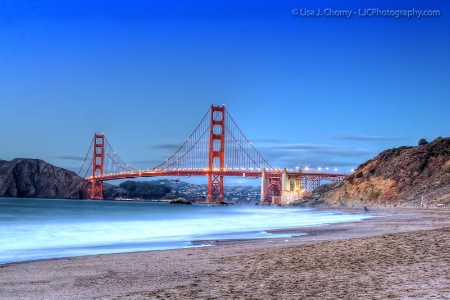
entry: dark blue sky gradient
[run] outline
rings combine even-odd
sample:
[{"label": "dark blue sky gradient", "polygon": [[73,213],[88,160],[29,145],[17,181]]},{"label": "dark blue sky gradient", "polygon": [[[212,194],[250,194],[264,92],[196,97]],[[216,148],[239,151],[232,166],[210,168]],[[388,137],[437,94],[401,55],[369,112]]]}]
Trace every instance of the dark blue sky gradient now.
[{"label": "dark blue sky gradient", "polygon": [[[274,167],[330,167],[346,173],[384,149],[406,145],[416,145],[421,136],[429,140],[450,134],[450,2],[445,0],[390,0],[204,1],[4,1],[0,2],[0,159],[10,160],[16,157],[40,158],[59,166],[77,170],[81,164],[94,132],[103,132],[122,158],[136,168],[152,168],[174,151],[160,145],[181,145],[194,129],[211,104],[224,104],[247,136]],[[323,10],[327,8],[359,10],[370,8],[393,9],[439,10],[442,16],[415,18],[367,17],[305,17],[292,15],[292,9]]]}]

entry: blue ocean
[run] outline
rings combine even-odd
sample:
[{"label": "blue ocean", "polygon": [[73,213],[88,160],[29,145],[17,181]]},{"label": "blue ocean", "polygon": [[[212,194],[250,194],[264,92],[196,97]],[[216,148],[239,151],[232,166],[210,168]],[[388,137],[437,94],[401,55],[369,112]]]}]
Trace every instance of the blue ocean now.
[{"label": "blue ocean", "polygon": [[358,221],[371,216],[364,214],[348,214],[340,212],[288,207],[231,205],[227,206],[205,205],[172,205],[160,202],[104,201],[84,200],[0,198],[0,264],[12,262],[52,258],[114,253],[194,247],[203,245],[192,241],[251,238],[273,238],[291,236],[284,234],[270,234],[265,230],[321,225],[334,223]]}]

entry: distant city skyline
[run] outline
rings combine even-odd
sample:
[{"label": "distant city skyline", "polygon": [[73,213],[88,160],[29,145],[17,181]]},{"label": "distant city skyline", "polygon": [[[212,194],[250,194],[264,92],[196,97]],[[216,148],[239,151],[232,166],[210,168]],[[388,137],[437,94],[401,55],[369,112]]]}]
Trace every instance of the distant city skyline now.
[{"label": "distant city skyline", "polygon": [[[241,1],[133,1],[127,2],[95,1],[21,1],[5,0],[0,7],[0,159],[9,160],[17,157],[38,158],[60,167],[78,171],[94,134],[104,132],[111,144],[124,160],[137,169],[153,168],[172,154],[193,131],[211,105],[224,104],[244,133],[272,166],[282,168],[326,168],[346,173],[384,150],[405,145],[415,146],[422,137],[430,141],[440,136],[450,137],[450,2],[443,0],[417,0],[337,1],[333,0]],[[247,180],[227,178],[225,184],[253,184]],[[357,14],[371,9],[373,16]],[[417,14],[407,18],[407,11]],[[323,15],[325,9],[333,15]]]}]

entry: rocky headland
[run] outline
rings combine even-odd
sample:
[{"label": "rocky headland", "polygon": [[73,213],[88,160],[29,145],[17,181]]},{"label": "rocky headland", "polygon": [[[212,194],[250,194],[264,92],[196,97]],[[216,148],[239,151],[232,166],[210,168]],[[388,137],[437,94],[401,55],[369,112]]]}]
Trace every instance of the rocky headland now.
[{"label": "rocky headland", "polygon": [[17,158],[10,161],[0,160],[0,197],[37,198],[59,198],[88,199],[90,196],[90,185],[88,181],[78,176],[74,172],[54,166],[42,160],[34,159]]},{"label": "rocky headland", "polygon": [[319,187],[308,200],[310,205],[321,204],[335,206],[353,206],[358,205],[381,206],[402,206],[409,205],[442,206],[450,205],[450,138],[438,138],[433,141],[419,146],[407,146],[386,150],[359,166],[352,175],[342,182]]}]

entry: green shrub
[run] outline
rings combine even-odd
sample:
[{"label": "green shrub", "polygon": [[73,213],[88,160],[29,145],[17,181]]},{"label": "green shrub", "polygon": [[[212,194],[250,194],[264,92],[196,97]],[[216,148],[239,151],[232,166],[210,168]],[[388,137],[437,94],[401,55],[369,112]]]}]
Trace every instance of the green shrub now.
[{"label": "green shrub", "polygon": [[428,142],[425,138],[421,138],[418,143],[419,146],[428,144]]}]

